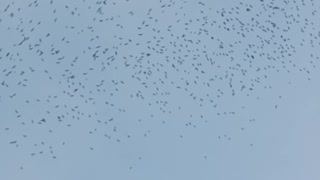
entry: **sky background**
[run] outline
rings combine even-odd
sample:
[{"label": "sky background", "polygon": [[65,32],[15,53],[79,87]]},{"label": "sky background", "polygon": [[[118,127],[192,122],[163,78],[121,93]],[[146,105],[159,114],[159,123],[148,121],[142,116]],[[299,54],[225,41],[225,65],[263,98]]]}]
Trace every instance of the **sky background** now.
[{"label": "sky background", "polygon": [[125,180],[210,180],[214,179],[229,180],[315,180],[319,179],[320,145],[318,138],[320,134],[320,62],[319,58],[320,18],[318,1],[274,1],[266,0],[256,1],[220,0],[212,1],[126,0],[112,1],[66,0],[40,1],[18,0],[1,0],[0,8],[0,179],[17,180],[24,179],[45,180],[100,180],[104,179]]}]

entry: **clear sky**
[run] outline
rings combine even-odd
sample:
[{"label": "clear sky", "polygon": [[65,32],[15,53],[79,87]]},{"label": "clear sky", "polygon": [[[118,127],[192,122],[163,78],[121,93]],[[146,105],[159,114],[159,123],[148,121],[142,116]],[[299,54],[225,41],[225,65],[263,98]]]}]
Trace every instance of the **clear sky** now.
[{"label": "clear sky", "polygon": [[319,1],[279,1],[263,0],[259,1],[239,0],[194,1],[184,0],[29,0],[1,0],[0,8],[0,180],[106,180],[215,180],[319,180],[320,144],[318,138],[320,134],[320,42]]}]

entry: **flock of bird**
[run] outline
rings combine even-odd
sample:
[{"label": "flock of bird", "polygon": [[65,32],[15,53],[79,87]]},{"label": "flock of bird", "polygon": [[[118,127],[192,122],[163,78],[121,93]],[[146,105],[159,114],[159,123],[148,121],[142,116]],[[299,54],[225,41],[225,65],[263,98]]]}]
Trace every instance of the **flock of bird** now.
[{"label": "flock of bird", "polygon": [[[58,152],[63,155],[63,149],[78,138],[91,138],[100,143],[84,143],[82,148],[88,149],[88,155],[99,149],[100,144],[107,144],[115,147],[142,139],[152,138],[154,131],[161,127],[161,133],[166,134],[166,130],[173,127],[178,141],[188,140],[188,133],[200,131],[204,128],[217,125],[221,120],[240,119],[237,123],[219,127],[222,131],[209,138],[215,141],[233,142],[238,133],[231,134],[223,130],[235,125],[239,133],[248,133],[259,119],[247,111],[246,99],[260,99],[274,86],[273,82],[285,77],[297,75],[311,82],[312,73],[319,70],[320,31],[317,22],[319,18],[319,2],[312,0],[270,0],[231,2],[226,6],[214,1],[156,0],[141,3],[137,0],[95,0],[67,1],[49,0],[43,1],[35,0],[29,1],[5,0],[0,6],[0,147],[16,149],[22,154],[35,158],[48,157],[53,161],[59,159]],[[286,94],[277,94],[273,109],[278,109],[279,103]],[[244,140],[249,148],[254,148],[254,142]],[[282,84],[292,84],[294,80],[282,80]],[[143,160],[143,154],[137,158]],[[22,171],[25,167],[18,165]],[[130,165],[129,170],[135,170]]]}]

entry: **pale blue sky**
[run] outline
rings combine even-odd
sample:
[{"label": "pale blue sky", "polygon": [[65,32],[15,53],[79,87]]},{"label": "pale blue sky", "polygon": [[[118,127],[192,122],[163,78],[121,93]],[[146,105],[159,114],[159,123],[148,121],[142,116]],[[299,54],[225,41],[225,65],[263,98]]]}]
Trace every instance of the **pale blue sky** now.
[{"label": "pale blue sky", "polygon": [[45,180],[100,180],[104,179],[123,180],[235,180],[319,180],[320,145],[318,141],[320,124],[319,22],[319,2],[309,0],[296,2],[256,1],[238,1],[138,0],[102,1],[80,0],[27,1],[23,0],[2,0],[0,6],[0,179],[17,180],[24,179]]}]

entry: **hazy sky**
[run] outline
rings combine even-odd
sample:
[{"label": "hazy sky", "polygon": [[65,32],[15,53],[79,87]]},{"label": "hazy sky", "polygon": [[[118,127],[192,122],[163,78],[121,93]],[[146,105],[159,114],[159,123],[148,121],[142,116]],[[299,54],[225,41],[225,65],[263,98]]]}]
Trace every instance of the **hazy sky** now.
[{"label": "hazy sky", "polygon": [[300,1],[276,1],[264,0],[258,1],[218,0],[214,1],[162,0],[97,0],[43,0],[39,1],[19,0],[2,0],[0,6],[0,179],[17,180],[89,180],[195,180],[315,180],[319,179],[320,145],[318,140],[320,124],[320,41],[319,2],[310,0]]}]

